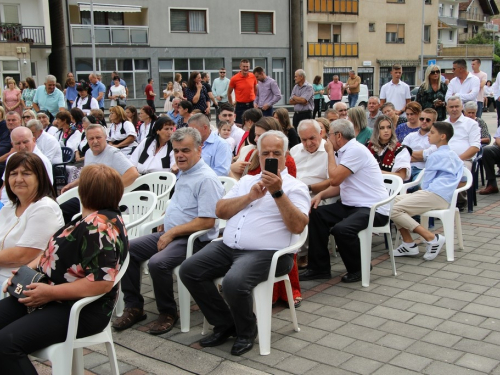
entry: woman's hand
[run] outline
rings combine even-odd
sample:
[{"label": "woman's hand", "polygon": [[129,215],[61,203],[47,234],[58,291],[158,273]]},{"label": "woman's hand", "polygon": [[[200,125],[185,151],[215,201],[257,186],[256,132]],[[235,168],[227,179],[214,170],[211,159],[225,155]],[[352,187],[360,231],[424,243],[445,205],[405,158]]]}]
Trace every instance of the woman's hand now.
[{"label": "woman's hand", "polygon": [[27,290],[23,293],[27,298],[20,298],[19,302],[29,307],[38,307],[44,305],[49,302],[53,301],[52,292],[53,287],[43,283],[34,283],[27,286]]},{"label": "woman's hand", "polygon": [[196,87],[198,91],[201,91],[203,86],[201,82],[197,82],[199,83],[196,83]]},{"label": "woman's hand", "polygon": [[12,279],[15,274],[17,274],[17,270],[12,270],[13,277],[12,275],[8,280],[6,286],[2,289],[3,293],[7,293],[7,290],[8,286],[12,285]]},{"label": "woman's hand", "polygon": [[237,161],[232,164],[231,164],[230,168],[232,172],[237,173],[241,175],[244,171],[247,166],[250,165],[250,162],[242,161]]}]

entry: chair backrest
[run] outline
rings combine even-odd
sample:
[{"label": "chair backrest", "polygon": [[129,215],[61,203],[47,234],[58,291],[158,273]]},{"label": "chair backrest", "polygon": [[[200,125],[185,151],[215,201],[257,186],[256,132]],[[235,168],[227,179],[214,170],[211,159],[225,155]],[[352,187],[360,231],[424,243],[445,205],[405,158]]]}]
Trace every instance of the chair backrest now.
[{"label": "chair backrest", "polygon": [[403,184],[400,194],[406,194],[408,189],[416,186],[420,185],[422,181],[424,176],[425,168],[420,171],[420,172],[417,176],[417,178],[413,181],[408,182]]},{"label": "chair backrest", "polygon": [[225,176],[218,176],[220,182],[222,183],[225,190],[225,194],[227,194],[236,183],[237,181],[233,178]]},{"label": "chair backrest", "polygon": [[[389,194],[389,198],[394,197],[400,193],[402,189],[404,184],[402,179],[398,176],[394,175],[384,175],[383,177],[385,186]],[[393,198],[391,201],[391,209],[393,204],[394,200]]]},{"label": "chair backrest", "polygon": [[461,187],[457,187],[453,194],[451,202],[449,207],[452,208],[456,207],[456,203],[458,195],[460,192],[468,190],[471,186],[473,181],[473,177],[470,171],[464,166],[463,169],[463,175],[466,179],[466,181],[465,185]]},{"label": "chair backrest", "polygon": [[120,208],[122,209],[125,226],[127,230],[129,239],[133,239],[139,237],[139,225],[143,223],[150,218],[156,206],[158,199],[154,193],[146,191],[137,191],[124,194],[120,202]]},{"label": "chair backrest", "polygon": [[78,189],[78,187],[74,187],[66,191],[62,194],[56,198],[57,203],[60,205],[73,198],[79,198]]},{"label": "chair backrest", "polygon": [[63,163],[67,163],[71,161],[73,159],[74,153],[72,149],[67,147],[61,147],[62,153],[62,157]]}]

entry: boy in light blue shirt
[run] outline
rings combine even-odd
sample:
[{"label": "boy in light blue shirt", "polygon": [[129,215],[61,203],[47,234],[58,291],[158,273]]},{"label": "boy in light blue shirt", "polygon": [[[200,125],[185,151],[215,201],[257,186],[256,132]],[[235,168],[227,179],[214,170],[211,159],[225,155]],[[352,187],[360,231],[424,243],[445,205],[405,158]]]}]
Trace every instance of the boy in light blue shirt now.
[{"label": "boy in light blue shirt", "polygon": [[391,218],[402,235],[403,242],[397,249],[393,250],[394,256],[412,256],[420,254],[418,248],[411,235],[411,231],[418,234],[426,241],[426,252],[423,257],[426,260],[433,260],[439,253],[445,242],[445,236],[434,234],[420,225],[412,216],[419,215],[430,210],[445,209],[449,207],[454,192],[461,180],[463,173],[464,163],[452,149],[447,145],[454,132],[452,124],[444,122],[435,122],[428,134],[430,144],[439,148],[427,158],[421,190],[414,193],[398,196],[394,205]]}]

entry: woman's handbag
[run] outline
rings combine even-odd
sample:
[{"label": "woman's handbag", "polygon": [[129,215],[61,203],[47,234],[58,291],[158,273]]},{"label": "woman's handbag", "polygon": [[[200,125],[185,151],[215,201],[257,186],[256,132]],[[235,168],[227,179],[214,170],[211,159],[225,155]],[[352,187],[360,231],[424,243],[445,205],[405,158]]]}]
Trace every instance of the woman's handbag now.
[{"label": "woman's handbag", "polygon": [[127,106],[126,105],[126,100],[121,98],[118,98],[117,101],[117,105],[123,107]]},{"label": "woman's handbag", "polygon": [[24,265],[18,269],[16,274],[12,277],[11,282],[7,289],[10,295],[16,298],[25,298],[24,291],[27,291],[27,286],[33,283],[48,283],[48,279],[45,274],[39,272],[29,267]]}]

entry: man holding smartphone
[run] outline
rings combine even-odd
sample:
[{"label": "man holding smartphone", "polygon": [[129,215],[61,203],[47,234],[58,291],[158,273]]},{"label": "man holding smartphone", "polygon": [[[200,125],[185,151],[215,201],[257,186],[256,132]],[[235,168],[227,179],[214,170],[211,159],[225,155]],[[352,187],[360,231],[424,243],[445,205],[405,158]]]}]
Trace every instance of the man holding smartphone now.
[{"label": "man holding smartphone", "polygon": [[[211,347],[221,345],[231,336],[237,337],[230,354],[239,356],[252,349],[257,332],[256,319],[253,310],[252,291],[254,287],[267,279],[273,254],[279,250],[295,243],[307,224],[310,204],[310,196],[306,185],[288,174],[285,165],[286,152],[288,148],[288,138],[281,131],[268,131],[259,137],[257,147],[259,154],[260,165],[277,167],[275,173],[265,170],[256,176],[246,175],[217,203],[216,216],[227,221],[222,241],[215,241],[185,261],[180,270],[181,279],[202,311],[208,322],[214,326],[213,334],[200,340],[201,347]],[[288,254],[279,258],[277,266],[277,276],[289,273],[293,265],[293,254]],[[224,275],[222,286],[224,292],[224,299],[220,294],[213,280]]]}]

